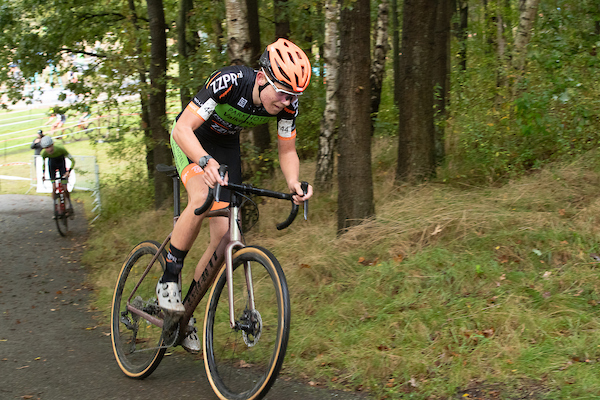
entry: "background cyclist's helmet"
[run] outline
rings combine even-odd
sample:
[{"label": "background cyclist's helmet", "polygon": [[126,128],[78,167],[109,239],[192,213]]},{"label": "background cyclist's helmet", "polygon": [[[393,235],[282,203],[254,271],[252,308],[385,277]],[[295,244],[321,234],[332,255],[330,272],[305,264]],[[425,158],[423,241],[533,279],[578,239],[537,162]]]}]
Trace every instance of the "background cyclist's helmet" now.
[{"label": "background cyclist's helmet", "polygon": [[43,136],[43,132],[40,128],[40,130],[38,130],[37,134],[38,132],[38,135]]},{"label": "background cyclist's helmet", "polygon": [[42,148],[46,148],[50,147],[53,143],[53,139],[49,136],[45,136],[41,139],[40,143]]},{"label": "background cyclist's helmet", "polygon": [[309,59],[302,49],[290,41],[283,38],[280,38],[275,42],[267,46],[264,52],[260,58],[259,63],[273,79],[284,86],[284,87],[300,94],[306,89],[309,83],[311,75],[311,67]]}]

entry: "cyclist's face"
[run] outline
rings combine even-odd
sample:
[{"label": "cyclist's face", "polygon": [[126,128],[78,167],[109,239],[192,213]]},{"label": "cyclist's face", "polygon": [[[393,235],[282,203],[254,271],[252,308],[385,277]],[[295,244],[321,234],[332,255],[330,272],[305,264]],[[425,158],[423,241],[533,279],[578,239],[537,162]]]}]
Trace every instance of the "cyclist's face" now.
[{"label": "cyclist's face", "polygon": [[52,143],[52,145],[46,148],[45,149],[47,153],[52,154],[54,151],[54,146]]},{"label": "cyclist's face", "polygon": [[298,96],[297,95],[293,95],[286,91],[280,84],[269,79],[267,75],[263,73],[264,80],[268,85],[260,94],[261,101],[268,113],[275,115],[279,113],[284,107],[289,106],[292,102],[297,100]]}]

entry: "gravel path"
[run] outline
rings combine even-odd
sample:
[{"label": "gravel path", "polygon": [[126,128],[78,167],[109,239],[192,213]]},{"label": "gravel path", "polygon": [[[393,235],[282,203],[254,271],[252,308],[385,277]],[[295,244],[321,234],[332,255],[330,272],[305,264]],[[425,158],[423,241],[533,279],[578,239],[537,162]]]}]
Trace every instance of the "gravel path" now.
[{"label": "gravel path", "polygon": [[[186,354],[176,354],[166,357],[156,371],[148,378],[142,381],[129,379],[122,374],[113,357],[108,326],[99,326],[89,305],[90,285],[86,284],[86,272],[80,261],[85,245],[87,226],[81,205],[76,204],[76,218],[69,222],[70,234],[64,238],[59,235],[51,218],[52,202],[50,196],[0,195],[0,309],[2,313],[0,320],[0,400],[25,399],[76,399],[80,400],[113,399],[181,399],[212,400],[216,398],[206,380],[202,359]],[[279,379],[266,399],[307,400],[339,399],[356,400],[363,398],[356,395],[342,392],[331,392]]]}]

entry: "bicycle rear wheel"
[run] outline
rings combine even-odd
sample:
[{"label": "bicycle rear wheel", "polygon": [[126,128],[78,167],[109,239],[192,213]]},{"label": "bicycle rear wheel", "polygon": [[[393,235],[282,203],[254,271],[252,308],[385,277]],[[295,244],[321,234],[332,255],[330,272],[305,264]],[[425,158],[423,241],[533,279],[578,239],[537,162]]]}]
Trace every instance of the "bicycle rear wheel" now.
[{"label": "bicycle rear wheel", "polygon": [[[204,326],[203,350],[207,375],[211,386],[220,399],[234,400],[250,400],[261,399],[269,390],[275,381],[282,366],[288,342],[290,322],[290,302],[286,280],[280,265],[273,255],[265,249],[257,247],[247,247],[236,252],[233,262],[233,286],[236,329],[230,329],[228,290],[225,266],[221,269],[212,288],[208,302]],[[250,309],[246,280],[245,265],[250,266],[254,292],[255,310]]]},{"label": "bicycle rear wheel", "polygon": [[127,308],[128,299],[135,287],[139,282],[138,288],[131,300],[131,305],[153,317],[162,319],[163,315],[156,298],[155,289],[165,267],[166,251],[162,251],[145,277],[143,275],[147,267],[160,248],[160,244],[153,241],[144,241],[137,245],[130,253],[120,272],[113,297],[111,315],[111,336],[114,355],[121,370],[131,378],[142,379],[150,375],[158,366],[164,355],[166,348],[163,344],[162,329],[140,316],[131,312]]}]

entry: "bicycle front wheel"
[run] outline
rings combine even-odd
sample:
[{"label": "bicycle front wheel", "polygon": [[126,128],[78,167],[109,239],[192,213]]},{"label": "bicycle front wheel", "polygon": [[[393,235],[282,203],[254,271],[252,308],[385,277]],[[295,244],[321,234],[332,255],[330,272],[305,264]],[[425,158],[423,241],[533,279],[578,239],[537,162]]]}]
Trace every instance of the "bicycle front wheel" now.
[{"label": "bicycle front wheel", "polygon": [[[68,222],[67,217],[65,211],[64,202],[60,202],[62,201],[58,199],[55,203],[54,212],[54,217],[59,234],[63,237],[67,235],[68,229]],[[59,198],[63,196],[61,194]]]},{"label": "bicycle front wheel", "polygon": [[156,298],[155,289],[165,267],[166,251],[160,253],[145,277],[143,275],[147,267],[160,248],[160,244],[153,241],[144,241],[137,245],[130,253],[120,272],[113,297],[111,316],[111,337],[114,354],[119,366],[124,373],[131,378],[142,379],[150,375],[158,366],[164,355],[166,348],[163,344],[162,329],[139,315],[135,314],[128,310],[127,304],[133,290],[140,284],[129,303],[137,309],[141,310],[151,317],[162,319],[162,313]]},{"label": "bicycle front wheel", "polygon": [[[275,381],[283,363],[288,342],[290,323],[290,300],[285,276],[279,263],[268,250],[258,247],[246,247],[236,252],[233,262],[233,296],[235,328],[230,327],[227,275],[225,266],[221,269],[212,288],[208,302],[204,326],[203,350],[207,375],[213,389],[221,400],[250,400],[261,399],[269,390]],[[254,295],[254,310],[251,305],[246,278],[251,276]],[[245,274],[248,267],[249,275]]]}]

